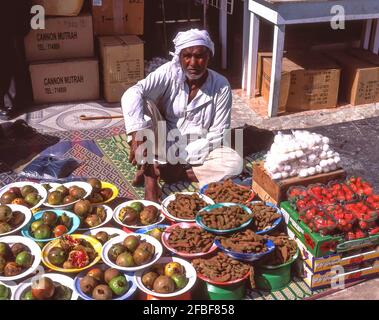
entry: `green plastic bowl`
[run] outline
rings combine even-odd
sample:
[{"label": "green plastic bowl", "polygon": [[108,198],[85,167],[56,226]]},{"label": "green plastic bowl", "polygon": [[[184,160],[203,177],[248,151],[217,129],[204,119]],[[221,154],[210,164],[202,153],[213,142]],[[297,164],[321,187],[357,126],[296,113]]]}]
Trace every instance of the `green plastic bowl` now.
[{"label": "green plastic bowl", "polygon": [[283,289],[290,283],[291,279],[291,269],[292,265],[296,260],[299,254],[299,249],[296,253],[291,260],[283,264],[275,266],[262,265],[256,267],[255,280],[257,288],[264,290],[271,291],[275,291]]},{"label": "green plastic bowl", "polygon": [[208,294],[210,300],[240,300],[244,298],[245,296],[246,288],[246,284],[244,280],[243,282],[238,284],[227,286],[218,286],[207,283],[206,282]]}]

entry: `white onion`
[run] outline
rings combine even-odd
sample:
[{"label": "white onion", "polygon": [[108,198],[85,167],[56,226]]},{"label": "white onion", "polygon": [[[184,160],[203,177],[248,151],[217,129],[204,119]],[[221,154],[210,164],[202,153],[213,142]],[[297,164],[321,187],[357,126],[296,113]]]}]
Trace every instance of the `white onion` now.
[{"label": "white onion", "polygon": [[317,173],[321,173],[322,171],[322,167],[319,165],[318,164],[315,168],[315,169]]},{"label": "white onion", "polygon": [[325,144],[329,144],[330,140],[329,138],[324,136],[323,138],[322,136],[322,142]]},{"label": "white onion", "polygon": [[322,148],[323,151],[328,151],[330,147],[329,146],[328,144],[324,144]]},{"label": "white onion", "polygon": [[288,178],[289,174],[289,173],[284,171],[284,172],[281,173],[283,179],[284,179]]}]

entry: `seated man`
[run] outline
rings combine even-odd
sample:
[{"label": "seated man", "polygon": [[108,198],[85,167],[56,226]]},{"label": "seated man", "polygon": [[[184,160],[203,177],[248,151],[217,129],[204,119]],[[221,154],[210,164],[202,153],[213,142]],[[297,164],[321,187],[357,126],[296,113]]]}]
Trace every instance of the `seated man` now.
[{"label": "seated man", "polygon": [[[138,166],[139,169],[133,183],[137,185],[145,184],[145,199],[158,201],[160,196],[158,184],[158,179],[162,178],[165,182],[171,182],[179,180],[188,180],[192,182],[199,182],[200,186],[240,174],[243,167],[243,160],[237,152],[222,144],[225,134],[230,127],[231,118],[232,96],[230,85],[226,78],[214,71],[207,68],[210,59],[214,54],[214,45],[206,30],[191,29],[185,32],[179,32],[174,40],[175,51],[173,60],[163,65],[125,92],[122,98],[122,106],[126,130],[129,137],[131,149],[129,161]],[[151,161],[146,161],[146,150],[147,146],[146,137],[150,134],[145,134],[149,129],[155,136],[148,141],[153,140],[155,158]],[[162,131],[164,136],[162,140]]]}]

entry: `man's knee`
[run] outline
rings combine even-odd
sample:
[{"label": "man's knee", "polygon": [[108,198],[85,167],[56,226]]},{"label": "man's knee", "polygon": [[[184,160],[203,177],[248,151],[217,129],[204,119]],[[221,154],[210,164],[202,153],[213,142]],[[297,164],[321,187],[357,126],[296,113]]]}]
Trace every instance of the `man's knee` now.
[{"label": "man's knee", "polygon": [[241,174],[243,170],[243,158],[235,151],[231,149],[228,153],[223,162],[223,163],[227,164],[225,166],[225,175],[228,176],[235,176]]}]

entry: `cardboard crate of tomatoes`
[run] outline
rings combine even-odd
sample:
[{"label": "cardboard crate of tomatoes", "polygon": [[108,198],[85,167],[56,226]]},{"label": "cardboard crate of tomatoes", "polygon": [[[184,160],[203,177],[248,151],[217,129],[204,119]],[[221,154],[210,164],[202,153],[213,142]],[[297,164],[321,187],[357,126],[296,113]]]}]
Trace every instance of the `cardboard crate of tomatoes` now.
[{"label": "cardboard crate of tomatoes", "polygon": [[[321,256],[335,252],[338,243],[340,251],[349,249],[349,244],[342,245],[341,243],[357,240],[364,240],[379,234],[379,222],[378,218],[379,196],[374,194],[371,184],[360,177],[351,177],[344,181],[333,181],[326,185],[320,184],[311,185],[306,188],[301,186],[293,187],[288,190],[288,202],[283,203],[284,211],[292,213],[292,221],[289,221],[289,229],[291,227],[301,234],[303,241],[315,256]],[[325,243],[319,247],[312,242],[319,243]],[[355,248],[358,243],[351,243],[350,245]],[[330,241],[329,245],[324,245]],[[297,226],[301,231],[297,230]]]}]

